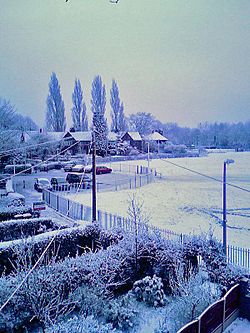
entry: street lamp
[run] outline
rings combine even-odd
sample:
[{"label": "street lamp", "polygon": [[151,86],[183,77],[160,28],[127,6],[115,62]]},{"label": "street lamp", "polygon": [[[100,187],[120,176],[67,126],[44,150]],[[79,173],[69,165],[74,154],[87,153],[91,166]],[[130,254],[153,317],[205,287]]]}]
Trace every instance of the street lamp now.
[{"label": "street lamp", "polygon": [[149,152],[150,154],[149,142],[145,142],[147,143],[147,160],[148,172],[149,174],[150,162],[150,157]]},{"label": "street lamp", "polygon": [[226,213],[227,215],[226,206],[226,169],[227,165],[235,163],[234,162],[234,160],[230,159],[228,159],[224,161],[223,174],[223,196],[222,200],[223,208],[223,250],[226,256],[227,252],[227,232],[226,227],[227,229],[227,224]]}]

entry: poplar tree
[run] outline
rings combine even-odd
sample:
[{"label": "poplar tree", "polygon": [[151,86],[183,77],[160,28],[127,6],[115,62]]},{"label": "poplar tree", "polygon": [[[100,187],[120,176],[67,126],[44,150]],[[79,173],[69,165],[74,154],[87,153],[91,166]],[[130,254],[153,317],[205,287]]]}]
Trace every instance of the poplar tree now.
[{"label": "poplar tree", "polygon": [[65,110],[64,103],[62,97],[58,80],[55,73],[53,72],[50,79],[49,86],[49,93],[47,99],[46,127],[48,131],[62,132],[65,131],[66,125]]},{"label": "poplar tree", "polygon": [[99,75],[94,78],[92,83],[91,100],[91,104],[92,104],[91,108],[93,115],[93,129],[95,132],[96,150],[99,155],[104,156],[106,155],[108,143],[108,131],[107,120],[105,117],[106,98],[106,94],[105,85],[102,84],[102,80]]}]

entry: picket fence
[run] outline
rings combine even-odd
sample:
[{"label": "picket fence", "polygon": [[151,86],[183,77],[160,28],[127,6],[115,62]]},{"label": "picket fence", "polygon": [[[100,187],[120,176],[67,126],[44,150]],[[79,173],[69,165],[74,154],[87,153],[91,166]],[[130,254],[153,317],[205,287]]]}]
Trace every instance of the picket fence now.
[{"label": "picket fence", "polygon": [[[82,204],[78,202],[75,202],[54,192],[43,190],[43,199],[49,207],[53,208],[60,213],[74,220],[82,220],[92,222],[92,211],[91,207]],[[133,231],[134,227],[133,223],[127,218],[117,215],[112,214],[104,211],[98,210],[97,213],[97,219],[101,227],[105,229],[121,228],[125,231]],[[246,269],[247,272],[250,273],[250,249],[246,249],[239,247],[228,245],[227,248],[227,260],[231,263]],[[173,232],[173,231],[166,229],[159,228],[151,225],[146,225],[148,232],[154,232],[158,233],[163,237],[170,240],[176,240],[182,242],[186,235]]]},{"label": "picket fence", "polygon": [[239,316],[240,296],[240,286],[241,285],[237,284],[230,289],[225,295],[225,296],[211,305],[195,320],[189,323],[180,329],[177,333],[207,333],[205,332],[213,333],[217,333],[222,332]]}]

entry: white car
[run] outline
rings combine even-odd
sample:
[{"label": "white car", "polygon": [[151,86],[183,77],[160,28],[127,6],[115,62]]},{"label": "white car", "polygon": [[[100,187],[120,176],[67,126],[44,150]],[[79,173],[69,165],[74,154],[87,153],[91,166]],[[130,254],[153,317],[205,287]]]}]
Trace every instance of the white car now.
[{"label": "white car", "polygon": [[51,190],[52,189],[50,181],[46,178],[35,178],[34,189],[38,191],[38,192],[42,192],[43,189],[46,189]]},{"label": "white car", "polygon": [[80,172],[80,173],[84,172],[84,170],[85,166],[83,165],[79,165],[81,164],[73,166],[71,171],[74,172]]}]

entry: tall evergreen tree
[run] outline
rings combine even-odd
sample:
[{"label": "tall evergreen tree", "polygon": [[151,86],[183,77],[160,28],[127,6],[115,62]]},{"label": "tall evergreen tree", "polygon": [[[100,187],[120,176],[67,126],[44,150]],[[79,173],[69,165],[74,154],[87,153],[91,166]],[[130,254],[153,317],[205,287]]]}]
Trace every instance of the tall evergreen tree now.
[{"label": "tall evergreen tree", "polygon": [[97,153],[101,155],[105,155],[107,150],[108,140],[108,130],[107,121],[104,115],[105,114],[106,100],[106,94],[105,85],[102,84],[102,80],[100,76],[96,76],[92,83],[92,88],[91,95],[92,97],[91,102],[92,106],[91,109],[93,113],[93,126],[95,131],[96,147]]},{"label": "tall evergreen tree", "polygon": [[84,131],[88,129],[88,125],[86,111],[86,105],[84,101],[83,100],[83,92],[81,86],[80,80],[79,79],[75,79],[75,83],[74,90],[72,94],[72,100],[73,104],[72,111],[72,117],[73,125],[76,131]]},{"label": "tall evergreen tree", "polygon": [[50,79],[49,86],[49,93],[47,99],[46,126],[47,130],[51,131],[60,132],[65,131],[66,125],[65,110],[64,103],[62,97],[58,80],[55,73],[53,72]]},{"label": "tall evergreen tree", "polygon": [[124,107],[120,100],[118,86],[115,80],[112,80],[112,87],[110,91],[110,102],[112,110],[111,111],[111,117],[112,121],[111,126],[111,130],[117,133],[118,132],[123,131],[125,126]]},{"label": "tall evergreen tree", "polygon": [[124,107],[123,103],[121,103],[120,108],[119,116],[118,120],[119,130],[121,132],[123,132],[127,130],[127,124],[126,119],[124,113]]}]

